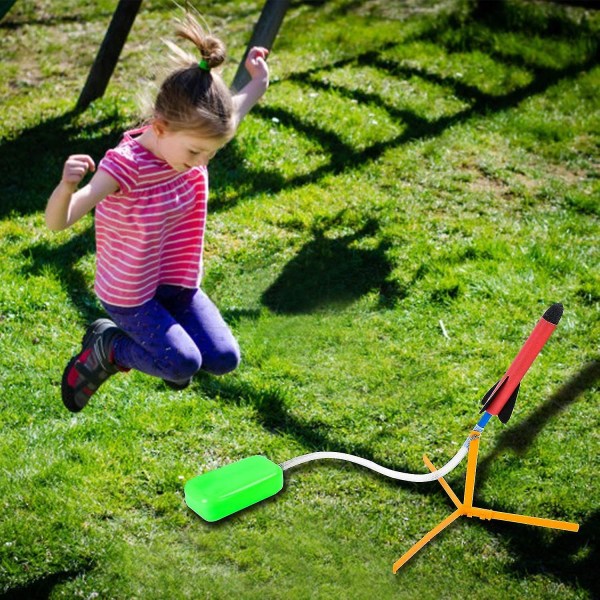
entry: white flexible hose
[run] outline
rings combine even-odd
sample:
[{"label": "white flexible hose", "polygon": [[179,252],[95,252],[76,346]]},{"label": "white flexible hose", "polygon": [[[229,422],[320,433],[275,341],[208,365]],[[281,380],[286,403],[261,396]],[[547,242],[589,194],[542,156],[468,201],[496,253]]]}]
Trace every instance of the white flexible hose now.
[{"label": "white flexible hose", "polygon": [[455,468],[464,458],[467,454],[470,443],[473,437],[469,436],[463,445],[451,460],[441,468],[430,473],[424,474],[415,474],[396,471],[383,467],[369,460],[363,458],[348,454],[336,452],[316,452],[300,456],[281,463],[281,469],[285,470],[310,461],[324,459],[334,459],[343,460],[355,463],[370,469],[390,478],[419,483],[433,481],[443,477]]}]

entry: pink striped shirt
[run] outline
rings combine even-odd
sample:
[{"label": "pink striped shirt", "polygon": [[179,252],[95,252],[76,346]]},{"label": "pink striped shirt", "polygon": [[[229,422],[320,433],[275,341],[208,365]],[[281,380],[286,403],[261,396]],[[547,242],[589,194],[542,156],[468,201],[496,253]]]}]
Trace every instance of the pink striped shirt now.
[{"label": "pink striped shirt", "polygon": [[195,167],[184,172],[176,171],[136,141],[137,136],[144,132],[140,129],[126,132],[122,141],[115,149],[109,150],[99,164],[99,168],[111,175],[119,184],[119,192],[108,196],[97,205],[95,215],[97,261],[95,288],[97,296],[106,303],[122,307],[139,306],[153,297],[159,284],[167,284],[190,288],[198,287],[202,273],[202,256],[208,193],[208,174],[205,166]]}]

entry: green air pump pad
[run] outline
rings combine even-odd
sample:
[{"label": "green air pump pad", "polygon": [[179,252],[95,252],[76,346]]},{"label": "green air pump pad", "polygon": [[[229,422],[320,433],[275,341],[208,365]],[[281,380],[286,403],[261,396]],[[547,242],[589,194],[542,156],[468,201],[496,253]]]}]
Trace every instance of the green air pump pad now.
[{"label": "green air pump pad", "polygon": [[211,522],[216,521],[263,500],[279,492],[283,486],[283,470],[279,465],[260,455],[251,456],[196,477],[188,481],[184,488],[186,504],[205,520]]}]

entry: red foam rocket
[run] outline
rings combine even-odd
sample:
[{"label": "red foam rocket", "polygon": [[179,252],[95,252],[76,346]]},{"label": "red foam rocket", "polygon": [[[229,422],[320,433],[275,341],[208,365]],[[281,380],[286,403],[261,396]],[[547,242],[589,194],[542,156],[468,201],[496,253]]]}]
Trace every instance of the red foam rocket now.
[{"label": "red foam rocket", "polygon": [[522,379],[555,329],[563,314],[563,305],[557,302],[547,310],[537,324],[512,363],[504,375],[484,396],[482,400],[483,407],[481,413],[485,412],[490,415],[497,415],[502,423],[507,423],[511,416],[514,408]]}]

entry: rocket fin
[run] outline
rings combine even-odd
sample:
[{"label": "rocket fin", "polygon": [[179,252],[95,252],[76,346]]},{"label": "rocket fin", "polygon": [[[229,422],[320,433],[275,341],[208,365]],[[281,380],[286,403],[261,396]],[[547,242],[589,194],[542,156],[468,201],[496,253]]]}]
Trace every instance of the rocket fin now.
[{"label": "rocket fin", "polygon": [[502,379],[495,383],[482,398],[481,403],[483,406],[480,412],[480,414],[484,412],[493,399],[494,395],[499,391],[508,378],[505,374]]},{"label": "rocket fin", "polygon": [[516,401],[520,387],[520,382],[498,415],[499,420],[504,424],[506,424],[510,418],[515,407]]},{"label": "rocket fin", "polygon": [[495,388],[497,387],[500,382],[500,380],[494,384],[484,395],[482,398],[481,403],[483,405],[485,405],[490,398],[491,395]]}]

